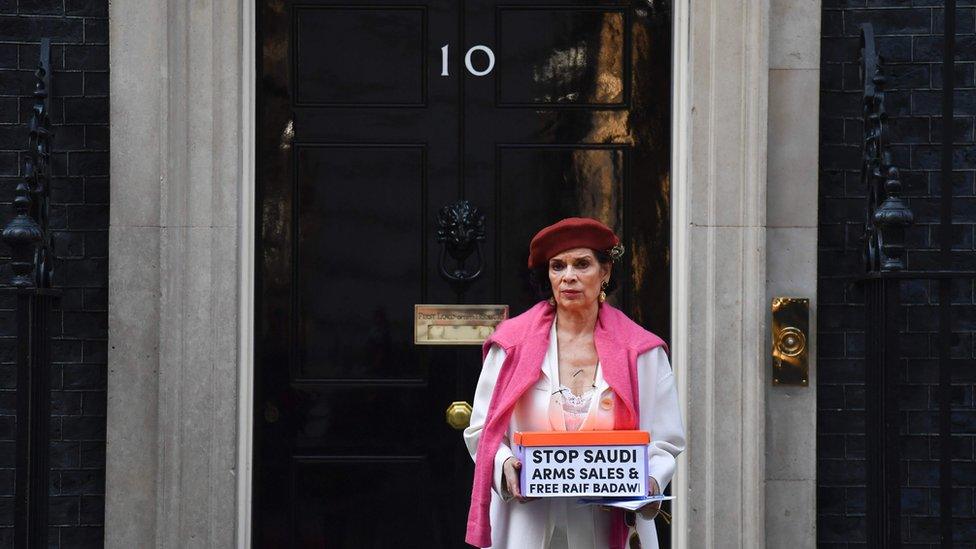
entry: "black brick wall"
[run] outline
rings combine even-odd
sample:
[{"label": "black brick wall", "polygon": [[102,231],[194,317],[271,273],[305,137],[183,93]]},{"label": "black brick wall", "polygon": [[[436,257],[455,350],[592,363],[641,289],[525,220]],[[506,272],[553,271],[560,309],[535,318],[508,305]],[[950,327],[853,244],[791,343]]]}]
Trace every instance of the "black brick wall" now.
[{"label": "black brick wall", "polygon": [[[943,2],[934,0],[823,0],[822,36],[818,358],[818,546],[822,547],[854,547],[866,544],[865,483],[864,293],[857,284],[834,278],[861,272],[860,236],[865,198],[860,182],[861,96],[858,74],[858,35],[860,23],[873,23],[881,55],[887,60],[889,87],[886,104],[890,118],[890,148],[917,220],[909,235],[908,268],[920,270],[937,268],[940,242],[938,229],[942,132],[941,109]],[[927,282],[907,282],[901,289],[903,308],[894,317],[900,332],[903,363],[899,384],[901,445],[902,537],[906,547],[936,547],[939,539],[938,384],[938,286]],[[976,311],[971,280],[952,286],[953,371],[952,434],[954,500],[953,511],[956,548],[976,545],[974,437],[976,433],[974,338]],[[954,126],[953,245],[956,269],[976,269],[973,237],[976,220],[974,117],[976,113],[976,0],[957,1],[957,52]]]},{"label": "black brick wall", "polygon": [[[50,510],[50,546],[55,547],[101,547],[103,538],[107,327],[107,240],[109,196],[108,31],[108,0],[0,0],[0,222],[10,218],[10,203],[20,172],[27,137],[26,127],[40,38],[51,37],[55,84],[51,108],[56,132],[53,157],[52,218],[59,260],[55,284],[65,290],[61,311],[56,311],[55,329],[59,336],[53,347]],[[12,547],[15,411],[15,371],[12,362],[12,304],[0,301],[0,546]]]}]

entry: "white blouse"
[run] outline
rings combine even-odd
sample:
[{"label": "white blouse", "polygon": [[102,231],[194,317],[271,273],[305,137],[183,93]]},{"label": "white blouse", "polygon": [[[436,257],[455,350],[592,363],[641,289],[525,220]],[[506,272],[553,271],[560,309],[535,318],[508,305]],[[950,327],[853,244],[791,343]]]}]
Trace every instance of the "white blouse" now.
[{"label": "white blouse", "polygon": [[[569,387],[564,384],[560,383],[557,388],[552,394],[551,399],[552,401],[551,406],[558,406],[562,412],[563,418],[563,422],[567,431],[576,431],[580,430],[584,422],[590,415],[590,406],[596,390],[595,384],[580,395],[576,395]],[[599,369],[599,364],[597,364],[595,369]]]},{"label": "white blouse", "polygon": [[[566,429],[563,411],[550,406],[552,393],[558,386],[558,344],[555,321],[550,331],[550,341],[537,384],[521,398],[513,412],[508,431],[495,456],[492,499],[490,510],[493,549],[549,549],[560,547],[575,549],[593,549],[606,546],[610,523],[610,514],[596,507],[578,506],[572,498],[543,498],[523,504],[513,501],[503,482],[502,465],[513,453],[510,442],[515,431]],[[664,350],[659,347],[637,356],[640,420],[640,428],[651,434],[648,456],[648,474],[655,479],[663,491],[670,481],[675,468],[675,457],[685,448],[685,435],[679,412],[674,376]],[[486,356],[476,390],[470,424],[462,434],[472,459],[476,457],[478,443],[496,380],[505,358],[505,350],[494,344]],[[598,364],[593,396],[589,404],[589,411],[578,428],[582,430],[613,429],[612,391],[604,379]],[[644,549],[658,548],[654,521],[639,519],[637,527]]]}]

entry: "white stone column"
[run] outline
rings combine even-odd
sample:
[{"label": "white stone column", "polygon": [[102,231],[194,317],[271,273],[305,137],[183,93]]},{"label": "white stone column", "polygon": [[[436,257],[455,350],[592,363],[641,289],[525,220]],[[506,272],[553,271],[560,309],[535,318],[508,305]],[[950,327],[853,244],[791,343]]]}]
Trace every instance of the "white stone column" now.
[{"label": "white stone column", "polygon": [[673,179],[673,357],[688,434],[688,448],[681,456],[675,483],[675,541],[677,547],[762,547],[764,543],[765,416],[766,246],[766,160],[768,49],[768,0],[691,0],[675,3],[675,96]]},{"label": "white stone column", "polygon": [[110,5],[111,113],[111,201],[109,275],[108,433],[106,475],[106,547],[229,547],[235,545],[237,475],[239,276],[239,246],[251,246],[241,240],[239,194],[242,187],[241,135],[242,59],[242,3],[234,0],[175,1],[131,0]]},{"label": "white stone column", "polygon": [[[800,548],[816,546],[816,335],[819,109],[821,1],[817,0],[770,0],[769,135],[767,214],[767,304],[776,296],[795,296],[811,298],[809,373],[809,387],[774,387],[767,383],[766,546]],[[767,330],[765,348],[771,348],[771,337]],[[766,369],[771,372],[771,359],[767,352]]]}]

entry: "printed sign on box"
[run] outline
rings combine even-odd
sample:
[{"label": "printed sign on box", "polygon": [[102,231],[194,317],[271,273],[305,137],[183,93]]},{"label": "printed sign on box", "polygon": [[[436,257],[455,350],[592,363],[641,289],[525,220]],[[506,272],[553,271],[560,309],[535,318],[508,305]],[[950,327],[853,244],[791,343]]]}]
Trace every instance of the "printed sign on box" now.
[{"label": "printed sign on box", "polygon": [[521,493],[528,497],[641,497],[647,495],[647,449],[651,436],[645,431],[553,431],[549,432],[515,432],[516,455],[522,463],[521,476]]}]

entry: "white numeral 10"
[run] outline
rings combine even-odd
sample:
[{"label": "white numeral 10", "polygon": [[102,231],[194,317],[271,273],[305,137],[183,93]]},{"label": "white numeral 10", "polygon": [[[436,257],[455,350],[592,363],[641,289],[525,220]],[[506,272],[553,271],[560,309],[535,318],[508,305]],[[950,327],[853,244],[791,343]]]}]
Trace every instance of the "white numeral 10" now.
[{"label": "white numeral 10", "polygon": [[[465,56],[465,65],[469,73],[475,76],[483,76],[489,74],[493,69],[495,62],[495,57],[493,52],[488,46],[482,45],[475,45],[468,49]],[[487,67],[482,70],[475,69],[472,62],[472,54],[476,51],[483,51],[487,57],[488,61]],[[449,72],[448,68],[449,62],[449,46],[445,45],[441,48],[442,56],[442,67],[441,76],[449,76]]]}]

